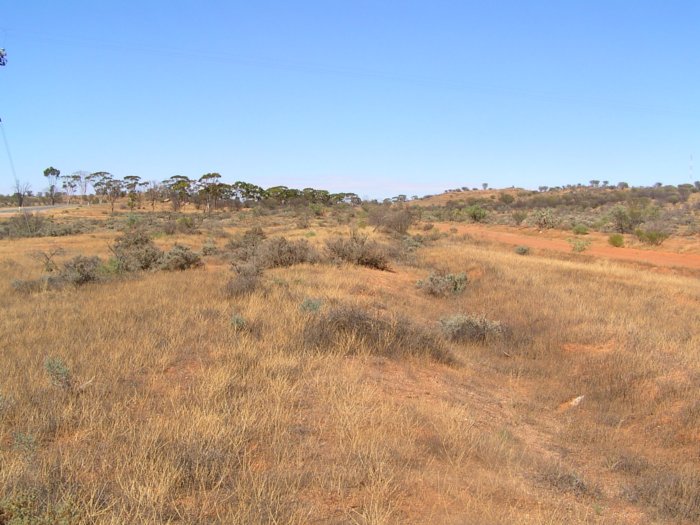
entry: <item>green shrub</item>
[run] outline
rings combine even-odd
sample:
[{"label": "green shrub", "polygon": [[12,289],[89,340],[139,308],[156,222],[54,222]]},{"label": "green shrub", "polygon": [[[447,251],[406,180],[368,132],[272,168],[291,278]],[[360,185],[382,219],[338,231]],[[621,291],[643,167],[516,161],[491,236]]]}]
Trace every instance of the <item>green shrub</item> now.
[{"label": "green shrub", "polygon": [[439,322],[443,333],[448,339],[460,342],[466,341],[479,342],[484,342],[489,339],[503,337],[506,332],[504,325],[498,321],[493,321],[488,319],[483,316],[458,314],[440,320]]},{"label": "green shrub", "polygon": [[527,212],[521,211],[514,211],[511,216],[515,224],[519,226],[526,219],[528,215]]},{"label": "green shrub", "polygon": [[433,272],[424,280],[420,280],[416,282],[417,287],[430,295],[443,297],[449,295],[453,295],[461,293],[466,287],[468,280],[466,273],[452,274],[442,274]]},{"label": "green shrub", "polygon": [[550,229],[556,227],[558,221],[555,216],[553,210],[549,208],[545,209],[536,210],[533,215],[534,224],[540,229]]},{"label": "green shrub", "polygon": [[580,224],[576,224],[572,229],[573,233],[577,235],[587,235],[589,232],[588,228],[584,225]]},{"label": "green shrub", "polygon": [[618,247],[623,247],[624,245],[624,239],[623,235],[619,233],[614,233],[616,234],[611,234],[608,238],[608,242],[611,246]]},{"label": "green shrub", "polygon": [[530,248],[527,246],[521,245],[515,247],[514,252],[519,255],[529,255],[530,253]]},{"label": "green shrub", "polygon": [[202,263],[200,255],[192,251],[189,247],[177,244],[175,244],[172,249],[163,256],[160,262],[159,267],[160,269],[168,271],[179,271],[200,266]]},{"label": "green shrub", "polygon": [[568,241],[572,247],[572,251],[577,252],[575,253],[580,253],[586,250],[590,246],[591,242],[587,240],[581,239],[568,239]]},{"label": "green shrub", "polygon": [[634,233],[637,238],[642,242],[646,244],[659,246],[669,237],[669,234],[665,232],[657,230],[647,230],[637,229]]},{"label": "green shrub", "polygon": [[465,211],[468,217],[474,222],[480,223],[484,221],[489,213],[485,209],[478,205],[473,205],[466,208]]}]

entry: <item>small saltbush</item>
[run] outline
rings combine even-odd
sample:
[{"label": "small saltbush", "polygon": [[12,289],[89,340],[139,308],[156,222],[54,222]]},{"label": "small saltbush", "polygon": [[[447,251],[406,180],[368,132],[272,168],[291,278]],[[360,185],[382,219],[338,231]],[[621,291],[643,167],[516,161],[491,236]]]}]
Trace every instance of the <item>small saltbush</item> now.
[{"label": "small saltbush", "polygon": [[232,315],[230,323],[234,331],[241,331],[247,328],[248,324],[246,320],[242,315],[236,313]]},{"label": "small saltbush", "polygon": [[323,302],[321,299],[313,298],[305,298],[300,305],[300,309],[305,312],[315,313],[321,310]]},{"label": "small saltbush", "polygon": [[442,274],[433,272],[424,280],[417,281],[416,286],[428,294],[435,296],[444,297],[450,295],[455,295],[461,293],[466,287],[468,280],[466,273],[452,274]]},{"label": "small saltbush", "polygon": [[449,340],[460,342],[468,341],[475,342],[484,342],[488,339],[496,338],[504,336],[506,332],[504,325],[500,322],[487,319],[483,316],[458,314],[440,320],[439,322],[443,333]]},{"label": "small saltbush", "polygon": [[576,224],[572,229],[572,232],[577,235],[587,235],[589,232],[588,228],[584,225],[580,224]]},{"label": "small saltbush", "polygon": [[44,367],[53,386],[66,390],[72,389],[73,383],[73,378],[70,370],[62,359],[57,357],[50,357],[45,360]]},{"label": "small saltbush", "polygon": [[516,247],[514,250],[515,253],[519,255],[529,255],[530,253],[530,248],[527,246],[521,245]]}]

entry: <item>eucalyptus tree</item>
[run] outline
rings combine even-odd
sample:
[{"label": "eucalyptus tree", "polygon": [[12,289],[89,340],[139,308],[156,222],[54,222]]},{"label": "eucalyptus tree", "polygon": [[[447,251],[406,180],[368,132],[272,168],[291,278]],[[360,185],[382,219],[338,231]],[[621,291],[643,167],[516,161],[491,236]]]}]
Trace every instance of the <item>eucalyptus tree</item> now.
[{"label": "eucalyptus tree", "polygon": [[43,175],[47,178],[49,184],[48,191],[52,207],[54,204],[55,206],[57,185],[60,175],[60,170],[57,169],[51,166],[43,171]]}]

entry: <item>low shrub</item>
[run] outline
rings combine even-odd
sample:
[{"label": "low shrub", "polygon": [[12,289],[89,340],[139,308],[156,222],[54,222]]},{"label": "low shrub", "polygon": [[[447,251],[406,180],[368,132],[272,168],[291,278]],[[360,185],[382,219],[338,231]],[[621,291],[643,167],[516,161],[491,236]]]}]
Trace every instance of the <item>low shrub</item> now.
[{"label": "low shrub", "polygon": [[203,244],[201,252],[203,256],[209,256],[216,255],[219,251],[217,245],[213,239],[209,239]]},{"label": "low shrub", "polygon": [[521,225],[528,215],[526,212],[522,211],[516,211],[512,213],[511,217],[516,225]]},{"label": "low shrub", "polygon": [[468,217],[474,222],[479,223],[484,222],[487,217],[488,213],[485,209],[478,205],[473,205],[466,208],[465,207],[465,211]]},{"label": "low shrub", "polygon": [[515,247],[514,252],[519,255],[529,255],[530,253],[530,248],[527,246],[521,245]]},{"label": "low shrub", "polygon": [[452,274],[443,274],[433,272],[424,280],[417,281],[416,285],[427,294],[440,297],[459,294],[465,289],[468,282],[466,273]]},{"label": "low shrub", "polygon": [[102,263],[99,257],[95,256],[88,257],[79,255],[65,262],[59,276],[65,282],[78,286],[91,282],[100,280],[100,270]]},{"label": "low shrub", "polygon": [[591,242],[587,240],[581,239],[568,239],[568,241],[572,247],[572,251],[577,252],[575,253],[580,253],[586,250],[590,246]]},{"label": "low shrub", "polygon": [[326,250],[329,257],[332,261],[339,262],[344,262],[386,271],[390,269],[389,260],[386,249],[375,241],[369,240],[367,236],[353,232],[349,238],[341,237],[336,237],[326,241]]},{"label": "low shrub", "polygon": [[580,224],[576,224],[572,229],[572,232],[577,235],[587,235],[589,232],[588,228],[584,225]]},{"label": "low shrub", "polygon": [[332,351],[340,347],[350,354],[363,350],[372,354],[395,358],[410,356],[427,357],[440,362],[451,363],[454,358],[438,337],[422,327],[415,325],[405,318],[392,318],[371,314],[359,306],[341,305],[329,309],[323,313],[309,317],[303,331],[303,339],[304,347],[325,351]]},{"label": "low shrub", "polygon": [[202,265],[201,256],[197,253],[192,251],[189,247],[177,244],[175,244],[172,249],[163,256],[158,267],[162,270],[171,271],[179,271],[184,270]]},{"label": "low shrub", "polygon": [[158,267],[163,256],[163,252],[154,244],[152,239],[144,232],[139,230],[133,230],[125,233],[117,238],[111,248],[115,260],[117,270],[121,272],[130,272],[154,269]]},{"label": "low shrub", "polygon": [[250,294],[256,289],[259,283],[259,277],[261,272],[259,267],[249,264],[244,264],[235,267],[236,275],[230,279],[226,285],[225,292],[228,297],[238,297]]},{"label": "low shrub", "polygon": [[63,360],[57,357],[50,357],[45,360],[44,367],[53,386],[66,390],[70,390],[73,386],[74,381],[70,370]]},{"label": "low shrub", "polygon": [[263,242],[256,251],[256,253],[262,266],[267,268],[286,267],[303,263],[313,263],[318,262],[319,256],[315,248],[304,239],[295,241],[290,241],[283,237],[274,237]]},{"label": "low shrub", "polygon": [[503,337],[506,333],[506,328],[501,322],[489,320],[483,316],[475,315],[470,315],[458,314],[442,319],[439,321],[442,332],[449,340],[460,342],[468,341],[473,342],[484,342],[490,339]]},{"label": "low shrub", "polygon": [[615,234],[611,234],[608,238],[608,242],[611,246],[616,247],[623,247],[624,245],[624,238],[622,234],[616,233]]},{"label": "low shrub", "polygon": [[300,305],[300,309],[305,312],[315,313],[320,311],[323,303],[322,299],[312,298],[305,298]]},{"label": "low shrub", "polygon": [[646,244],[659,246],[669,237],[668,233],[658,230],[648,230],[636,229],[634,233],[637,238],[642,242]]}]

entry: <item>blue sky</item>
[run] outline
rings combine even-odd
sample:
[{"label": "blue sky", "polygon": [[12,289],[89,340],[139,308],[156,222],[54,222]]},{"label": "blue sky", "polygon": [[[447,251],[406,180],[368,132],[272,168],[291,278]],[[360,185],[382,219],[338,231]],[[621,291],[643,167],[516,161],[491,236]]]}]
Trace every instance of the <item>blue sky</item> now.
[{"label": "blue sky", "polygon": [[[216,170],[228,181],[244,180],[264,186],[317,187],[375,197],[434,193],[459,186],[531,187],[603,180],[636,184],[683,183],[700,177],[700,1],[400,1],[361,0],[304,2],[64,1],[0,0],[0,45],[8,52],[8,65],[0,70],[0,113],[19,178],[30,182],[35,191],[44,190],[43,170],[51,164],[67,174],[77,170],[113,172],[118,177],[135,174],[146,180],[162,180],[176,174],[194,177]],[[4,147],[0,147],[0,192],[10,192],[13,177]],[[691,176],[691,155],[696,165]]]}]

